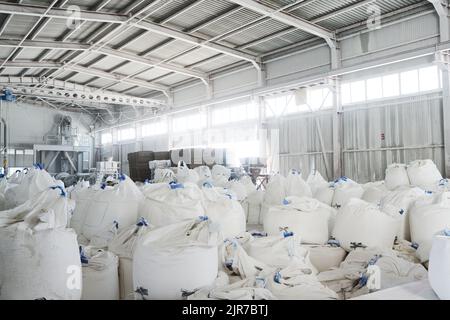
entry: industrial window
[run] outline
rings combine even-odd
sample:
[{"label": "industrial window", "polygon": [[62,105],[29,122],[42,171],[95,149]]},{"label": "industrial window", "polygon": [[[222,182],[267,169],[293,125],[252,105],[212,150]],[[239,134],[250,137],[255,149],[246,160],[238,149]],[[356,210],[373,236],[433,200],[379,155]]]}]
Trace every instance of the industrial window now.
[{"label": "industrial window", "polygon": [[295,95],[291,94],[282,96],[266,98],[265,100],[266,104],[266,117],[270,118],[273,117],[277,117],[288,114],[316,111],[320,110],[327,109],[333,106],[333,92],[328,88],[312,88],[307,91],[306,104],[300,104],[296,99]]},{"label": "industrial window", "polygon": [[378,99],[383,97],[383,85],[382,78],[380,77],[375,77],[377,78],[368,79],[366,83],[367,89],[367,100]]},{"label": "industrial window", "polygon": [[132,140],[136,138],[136,133],[134,128],[125,128],[127,129],[123,129],[119,130],[118,135],[118,141],[121,141]]},{"label": "industrial window", "polygon": [[202,113],[203,114],[194,114],[186,116],[182,116],[173,118],[173,132],[181,132],[191,130],[201,129],[206,128],[207,124],[207,118],[206,114]]},{"label": "industrial window", "polygon": [[17,150],[14,149],[7,149],[7,154],[10,155],[15,155],[15,151]]},{"label": "industrial window", "polygon": [[113,143],[112,142],[112,134],[110,133],[103,133],[101,136],[101,144],[105,145]]},{"label": "industrial window", "polygon": [[266,113],[266,117],[270,118],[271,117],[278,117],[283,115],[287,113],[291,113],[295,112],[296,108],[297,108],[296,103],[295,95],[291,94],[290,95],[286,95],[273,97],[265,98]]},{"label": "industrial window", "polygon": [[252,103],[243,103],[245,104],[240,104],[229,107],[216,108],[212,110],[212,125],[215,126],[235,122],[253,120],[258,118],[258,110],[256,105]]},{"label": "industrial window", "polygon": [[347,104],[384,98],[390,98],[394,97],[439,89],[442,86],[440,78],[441,74],[437,66],[433,66],[423,68],[372,78],[365,80],[356,81],[342,84],[341,89],[342,103]]},{"label": "industrial window", "polygon": [[400,73],[401,90],[401,94],[403,95],[407,94],[411,94],[419,92],[419,75],[418,70],[410,70],[412,71],[408,71]]},{"label": "industrial window", "polygon": [[34,155],[34,150],[30,149],[26,149],[25,151],[25,155]]},{"label": "industrial window", "polygon": [[432,67],[428,67],[419,69],[419,88],[421,92],[426,91],[435,90],[440,88],[440,79],[439,70],[437,66],[430,66]]},{"label": "industrial window", "polygon": [[358,102],[365,101],[366,99],[366,88],[365,81],[363,80],[361,81],[356,81],[348,83],[342,85],[341,89],[342,103],[345,104]]},{"label": "industrial window", "polygon": [[400,87],[399,74],[397,73],[395,74],[387,75],[382,77],[383,85],[383,97],[390,97],[399,96],[400,94]]},{"label": "industrial window", "polygon": [[313,111],[321,110],[331,108],[333,105],[333,92],[328,88],[321,88],[317,89],[312,89],[308,90],[308,103],[307,103],[312,110]]},{"label": "industrial window", "polygon": [[160,135],[167,133],[168,129],[167,126],[167,122],[162,120],[160,121],[155,122],[148,124],[146,124],[142,126],[142,136],[145,137]]}]

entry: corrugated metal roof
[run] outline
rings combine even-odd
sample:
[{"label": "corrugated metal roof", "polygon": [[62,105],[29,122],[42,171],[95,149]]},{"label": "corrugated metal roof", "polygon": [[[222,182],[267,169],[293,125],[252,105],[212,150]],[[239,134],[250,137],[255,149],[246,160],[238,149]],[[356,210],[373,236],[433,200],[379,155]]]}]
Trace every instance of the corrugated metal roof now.
[{"label": "corrugated metal roof", "polygon": [[[153,3],[140,17],[150,15],[146,18],[155,23],[164,22],[164,26],[187,33],[192,29],[195,36],[255,55],[265,54],[315,37],[305,32],[297,29],[225,0],[160,0],[136,2],[117,0],[111,0],[99,12],[124,13],[125,8],[131,9],[132,14]],[[195,45],[179,39],[174,40],[164,34],[145,32],[143,36],[136,38],[143,31],[132,27],[108,37],[107,45],[114,48],[123,47],[124,51],[138,55],[146,53],[149,58],[168,61],[178,67],[195,65],[196,70],[209,73],[215,70],[242,61],[238,58],[203,47],[190,51]],[[369,4],[353,7],[364,0],[304,0],[303,2],[291,0],[258,0],[262,3],[277,9],[291,5],[290,14],[309,20],[333,31],[366,20],[370,13],[366,12]],[[157,83],[171,87],[190,78],[184,74],[174,73],[133,62],[124,64],[125,60],[111,57],[102,58],[98,53],[89,52],[80,64],[107,71],[119,68],[113,72],[128,76],[141,72],[136,78],[145,81],[151,81],[155,79]],[[37,16],[13,15],[0,38],[5,39],[22,39],[39,18]],[[69,31],[65,19],[51,19],[34,40],[57,41]],[[382,14],[387,13],[416,4],[422,3],[428,8],[432,6],[423,0],[377,0],[373,2],[380,8]],[[97,22],[86,22],[67,39],[68,42],[84,42],[106,24]],[[23,61],[38,61],[45,49],[25,48],[16,59]],[[72,62],[80,59],[71,60],[66,50],[50,50],[44,60],[58,62],[62,60]],[[83,10],[94,10],[101,2],[97,0],[71,0],[64,6],[77,5]],[[46,7],[50,4],[50,0],[25,0],[21,3]],[[82,83],[94,79],[86,74],[69,77],[71,81]],[[1,75],[19,75],[24,69],[18,68],[5,68]],[[102,87],[114,82],[109,80],[99,79],[88,84],[95,87]],[[12,48],[0,47],[0,59],[5,59],[12,53]],[[58,79],[64,79],[74,74],[68,71],[54,73]],[[37,68],[28,71],[27,75],[45,74],[45,70]],[[124,90],[133,86],[121,84],[111,88],[117,91]],[[143,88],[132,91],[136,94],[148,94],[149,88]],[[0,14],[0,25],[7,19],[8,15]],[[17,1],[9,0],[10,4]]]}]

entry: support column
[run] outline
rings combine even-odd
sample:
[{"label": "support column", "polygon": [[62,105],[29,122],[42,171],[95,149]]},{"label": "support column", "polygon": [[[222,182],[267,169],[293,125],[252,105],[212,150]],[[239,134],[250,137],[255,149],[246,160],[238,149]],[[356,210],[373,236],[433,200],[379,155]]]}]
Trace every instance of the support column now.
[{"label": "support column", "polygon": [[450,55],[441,53],[439,58],[439,62],[440,68],[442,72],[442,85],[443,107],[443,128],[444,150],[445,160],[444,173],[447,178],[450,177]]},{"label": "support column", "polygon": [[333,170],[334,180],[340,177],[344,174],[343,165],[343,155],[342,150],[343,138],[342,132],[343,114],[341,94],[341,86],[340,80],[336,78],[331,80],[331,86],[333,94],[333,104],[335,108],[335,111],[333,115]]},{"label": "support column", "polygon": [[440,42],[445,42],[450,40],[450,27],[449,10],[446,4],[441,0],[427,0],[432,3],[439,17],[440,31]]}]

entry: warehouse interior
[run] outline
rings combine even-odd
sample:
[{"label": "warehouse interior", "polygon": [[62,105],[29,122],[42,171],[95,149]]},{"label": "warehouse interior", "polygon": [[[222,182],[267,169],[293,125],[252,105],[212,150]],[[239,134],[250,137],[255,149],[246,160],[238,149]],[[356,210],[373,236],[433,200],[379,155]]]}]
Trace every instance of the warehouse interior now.
[{"label": "warehouse interior", "polygon": [[[0,3],[0,300],[159,300],[349,300],[450,300],[450,165],[450,0],[7,0]],[[54,274],[44,272],[47,263],[56,263]],[[206,262],[199,266],[192,257]],[[33,246],[32,255],[23,248]]]}]

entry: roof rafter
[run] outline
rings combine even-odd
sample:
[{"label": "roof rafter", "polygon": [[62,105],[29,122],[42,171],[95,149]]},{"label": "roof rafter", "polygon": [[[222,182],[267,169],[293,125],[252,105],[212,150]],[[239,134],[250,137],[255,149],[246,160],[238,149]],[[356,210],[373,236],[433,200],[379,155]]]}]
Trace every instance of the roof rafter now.
[{"label": "roof rafter", "polygon": [[[100,53],[108,56],[126,60],[161,69],[168,71],[173,72],[200,79],[203,81],[207,81],[208,75],[200,71],[190,70],[183,67],[167,63],[151,58],[145,57],[128,52],[116,50],[110,47],[104,47],[97,50],[95,49],[89,51]],[[63,49],[83,51],[88,51],[91,45],[85,44],[68,43],[57,41],[49,42],[28,40],[20,44],[20,40],[16,40],[0,39],[0,47],[15,47],[19,46],[23,48],[41,48],[58,50],[59,49]]]},{"label": "roof rafter", "polygon": [[331,31],[307,20],[292,15],[272,8],[266,5],[256,2],[252,0],[227,0],[229,1],[251,10],[286,24],[290,25],[326,40],[335,40],[335,34]]},{"label": "roof rafter", "polygon": [[150,83],[144,80],[126,78],[126,76],[113,73],[111,73],[93,68],[87,68],[79,66],[71,65],[65,65],[61,69],[77,72],[113,81],[120,82],[131,85],[137,85],[141,87],[159,91],[163,92],[169,98],[170,87],[162,85]]},{"label": "roof rafter", "polygon": [[[207,39],[200,38],[177,30],[138,18],[130,19],[127,15],[102,12],[88,11],[81,11],[78,18],[75,19],[100,22],[106,22],[115,24],[131,26],[145,30],[151,31],[159,34],[210,49],[225,54],[253,63],[259,69],[259,59],[255,56],[232,48],[227,46],[211,42]],[[16,14],[23,15],[54,18],[67,19],[74,19],[71,13],[64,9],[54,8],[49,10],[45,7],[20,4],[14,4],[6,2],[0,2],[0,13]]]}]

